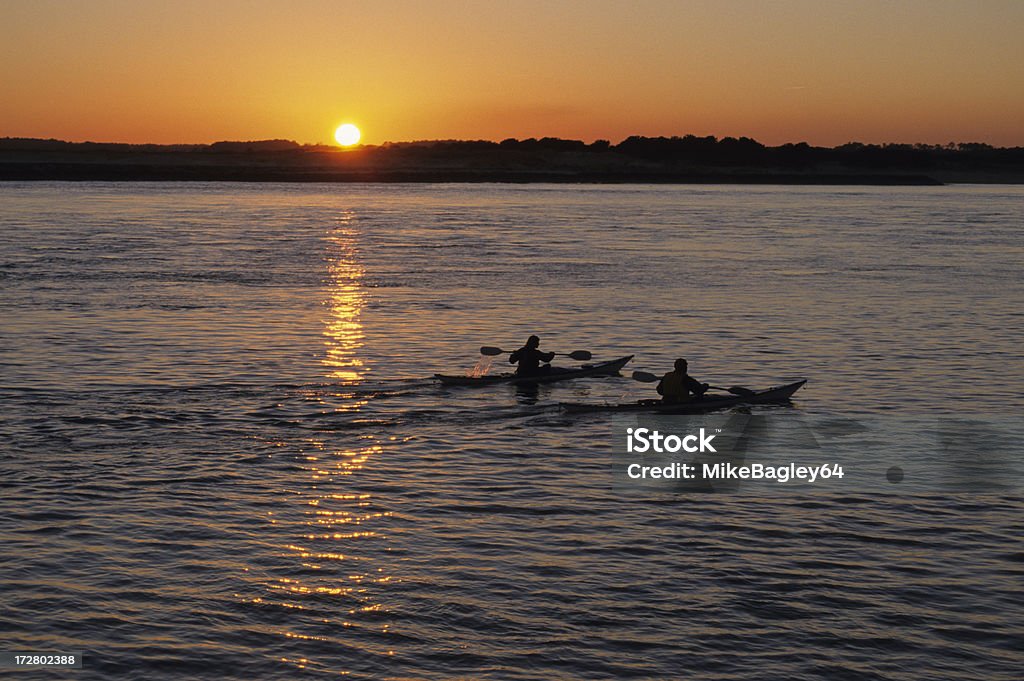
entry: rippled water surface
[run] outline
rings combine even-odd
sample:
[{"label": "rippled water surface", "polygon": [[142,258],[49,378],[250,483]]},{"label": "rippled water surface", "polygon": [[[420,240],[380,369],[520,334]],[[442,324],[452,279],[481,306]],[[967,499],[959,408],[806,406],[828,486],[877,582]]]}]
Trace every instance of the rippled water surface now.
[{"label": "rippled water surface", "polygon": [[434,372],[468,372],[482,344],[515,347],[533,332],[553,351],[592,350],[599,359],[635,353],[632,369],[664,372],[678,354],[689,357],[693,374],[716,383],[768,386],[802,375],[811,380],[791,406],[754,409],[773,418],[993,417],[1019,423],[1024,393],[1023,189],[1014,187],[895,188],[101,184],[0,184],[0,485],[0,639],[5,650],[81,650],[87,662],[75,678],[620,679],[626,678],[795,679],[1019,679],[1024,647],[1024,503],[1019,488],[996,493],[722,494],[622,497],[611,492],[608,418],[562,415],[557,402],[635,399],[652,391],[624,377],[523,388],[444,389],[429,379]]}]

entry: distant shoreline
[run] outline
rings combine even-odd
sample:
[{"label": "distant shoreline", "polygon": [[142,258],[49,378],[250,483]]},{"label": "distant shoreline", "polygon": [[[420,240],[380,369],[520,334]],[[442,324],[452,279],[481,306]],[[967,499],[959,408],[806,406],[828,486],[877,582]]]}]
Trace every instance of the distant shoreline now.
[{"label": "distant shoreline", "polygon": [[812,147],[803,143],[768,147],[749,139],[685,137],[665,138],[631,137],[614,146],[605,141],[590,143],[552,138],[502,141],[445,141],[398,143],[345,150],[321,145],[302,145],[286,140],[220,142],[208,145],[138,145],[11,138],[0,138],[0,181],[148,181],[334,183],[419,183],[740,184],[930,186],[952,183],[1024,183],[1024,148],[994,148],[983,144],[917,145],[866,145],[853,143],[834,148]]},{"label": "distant shoreline", "polygon": [[339,171],[330,169],[318,170],[268,169],[236,167],[221,168],[95,164],[24,164],[0,164],[0,181],[65,181],[168,182],[329,183],[487,183],[624,184],[736,184],[938,186],[945,183],[926,175],[894,174],[746,173],[653,172],[609,173],[518,171],[437,170],[433,169]]}]

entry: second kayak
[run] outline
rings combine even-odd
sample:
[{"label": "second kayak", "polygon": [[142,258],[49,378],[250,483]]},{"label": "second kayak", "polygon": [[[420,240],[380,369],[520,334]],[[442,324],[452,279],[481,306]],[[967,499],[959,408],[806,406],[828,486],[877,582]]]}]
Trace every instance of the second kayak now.
[{"label": "second kayak", "polygon": [[571,413],[606,412],[645,412],[665,414],[687,414],[707,412],[728,407],[751,404],[786,403],[808,380],[804,379],[796,382],[753,392],[749,395],[738,396],[734,395],[706,396],[701,399],[681,404],[666,404],[657,399],[628,403],[616,404],[561,403],[560,407],[565,411]]}]

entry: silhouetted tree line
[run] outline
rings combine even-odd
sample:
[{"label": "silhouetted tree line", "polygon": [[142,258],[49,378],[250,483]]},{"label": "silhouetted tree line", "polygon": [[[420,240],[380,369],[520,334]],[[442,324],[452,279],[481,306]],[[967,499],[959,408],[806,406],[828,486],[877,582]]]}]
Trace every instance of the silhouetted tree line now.
[{"label": "silhouetted tree line", "polygon": [[202,151],[210,146],[202,144],[138,144],[83,142],[77,143],[54,139],[20,138],[5,137],[0,139],[0,151],[53,151],[94,152],[114,151],[161,152]]},{"label": "silhouetted tree line", "polygon": [[604,139],[588,144],[582,141],[548,137],[520,139],[509,138],[500,142],[447,140],[389,144],[381,148],[424,159],[455,159],[499,155],[506,152],[545,156],[556,154],[616,154],[668,167],[684,167],[747,168],[768,167],[794,170],[831,167],[862,170],[898,169],[924,171],[944,168],[994,170],[1024,169],[1024,147],[1000,148],[981,143],[951,143],[944,145],[912,144],[867,144],[853,142],[834,148],[812,146],[804,142],[768,147],[748,137],[685,136],[653,137],[632,136],[615,145]]},{"label": "silhouetted tree line", "polygon": [[[505,153],[554,164],[561,155],[615,154],[620,159],[636,159],[668,168],[706,167],[719,168],[780,168],[791,170],[810,168],[839,168],[863,170],[887,169],[924,171],[936,169],[1005,170],[1021,171],[1024,167],[1024,147],[1000,148],[981,143],[952,143],[944,145],[912,144],[867,144],[853,142],[832,148],[812,146],[804,142],[768,147],[748,137],[723,137],[686,135],[669,137],[631,136],[615,145],[603,139],[591,143],[550,137],[519,139],[509,138],[500,142],[451,140],[392,143],[363,149],[375,156],[437,161],[456,165],[462,159],[485,159],[499,161]],[[183,152],[235,154],[266,152],[283,155],[322,152],[332,149],[323,145],[301,145],[289,140],[270,140],[239,142],[219,142],[207,145],[176,145],[96,143],[74,143],[51,139],[0,138],[0,151],[146,152]]]},{"label": "silhouetted tree line", "polygon": [[104,151],[127,152],[174,152],[189,151],[223,153],[261,152],[270,151],[297,151],[303,149],[302,145],[290,140],[277,139],[273,140],[243,141],[221,141],[210,144],[138,144],[86,142],[76,143],[53,139],[13,138],[0,138],[0,150],[39,151],[74,151],[83,152]]},{"label": "silhouetted tree line", "polygon": [[[926,169],[953,166],[970,168],[1024,166],[1024,147],[1000,148],[981,143],[951,143],[944,145],[912,144],[866,144],[855,142],[832,148],[812,146],[804,142],[768,147],[748,137],[687,136],[653,137],[632,136],[615,145],[606,140],[599,140],[588,144],[582,141],[553,138],[506,139],[498,143],[487,141],[445,141],[430,143],[416,143],[416,148],[425,156],[456,156],[504,151],[558,153],[613,153],[666,165],[690,165],[724,167],[749,167],[765,166],[791,168],[830,166],[867,169],[896,168]],[[405,145],[397,144],[392,148],[400,148]]]}]

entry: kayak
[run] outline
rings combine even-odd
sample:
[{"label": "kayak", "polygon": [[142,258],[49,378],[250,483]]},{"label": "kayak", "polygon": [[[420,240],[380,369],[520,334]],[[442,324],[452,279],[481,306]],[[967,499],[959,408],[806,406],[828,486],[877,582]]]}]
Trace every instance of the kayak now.
[{"label": "kayak", "polygon": [[445,385],[460,386],[481,386],[499,384],[546,383],[595,376],[610,376],[617,375],[620,371],[634,356],[630,355],[625,357],[597,364],[585,365],[575,369],[552,368],[550,373],[528,376],[520,376],[510,373],[487,376],[476,377],[435,374],[435,378]]},{"label": "kayak", "polygon": [[753,404],[785,403],[808,381],[804,379],[799,381],[754,392],[750,395],[738,396],[734,395],[706,396],[699,400],[682,404],[665,404],[656,399],[620,404],[561,403],[560,407],[565,411],[571,413],[610,412],[648,412],[666,414],[680,414],[701,413],[734,406]]}]

